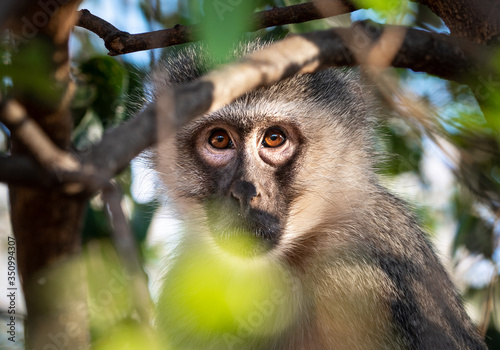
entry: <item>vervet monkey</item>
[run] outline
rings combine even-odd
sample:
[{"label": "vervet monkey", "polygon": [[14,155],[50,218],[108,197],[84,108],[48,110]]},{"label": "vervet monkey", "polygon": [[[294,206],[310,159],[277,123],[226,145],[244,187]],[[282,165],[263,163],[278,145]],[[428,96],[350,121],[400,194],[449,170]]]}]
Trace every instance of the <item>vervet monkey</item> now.
[{"label": "vervet monkey", "polygon": [[[156,153],[158,169],[185,222],[184,238],[169,263],[159,301],[157,326],[169,349],[239,349],[430,350],[487,349],[466,313],[450,279],[407,205],[381,186],[374,169],[377,157],[374,147],[374,125],[378,112],[371,94],[357,71],[352,69],[328,69],[317,73],[297,76],[247,94],[217,111],[199,118],[180,129],[175,136],[161,142]],[[204,74],[212,65],[204,50],[196,46],[170,57],[153,78],[157,89],[189,82]],[[238,51],[249,52],[262,45],[253,43]]]}]

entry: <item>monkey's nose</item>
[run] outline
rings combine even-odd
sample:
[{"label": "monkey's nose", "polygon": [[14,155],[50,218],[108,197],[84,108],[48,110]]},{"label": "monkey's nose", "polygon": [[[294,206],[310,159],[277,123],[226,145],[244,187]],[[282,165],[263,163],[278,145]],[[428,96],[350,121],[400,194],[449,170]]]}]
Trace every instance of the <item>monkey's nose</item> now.
[{"label": "monkey's nose", "polygon": [[238,200],[242,209],[250,205],[250,203],[255,201],[259,196],[256,186],[253,183],[242,180],[236,180],[231,186],[230,192],[233,197]]}]

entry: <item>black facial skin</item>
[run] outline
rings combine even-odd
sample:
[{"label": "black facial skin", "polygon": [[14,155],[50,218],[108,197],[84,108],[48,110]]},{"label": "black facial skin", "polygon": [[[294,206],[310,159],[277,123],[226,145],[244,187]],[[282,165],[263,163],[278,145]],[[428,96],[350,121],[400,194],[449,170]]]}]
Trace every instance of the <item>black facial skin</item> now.
[{"label": "black facial skin", "polygon": [[[220,239],[233,234],[252,235],[261,238],[270,248],[278,243],[286,222],[293,190],[291,185],[303,141],[298,132],[292,125],[270,125],[257,132],[251,128],[243,128],[236,125],[219,125],[211,123],[198,129],[191,140],[193,156],[204,170],[204,186],[209,189],[204,196],[198,198],[204,205],[207,215],[210,231]],[[231,139],[228,143],[225,138],[227,134]],[[258,137],[249,137],[252,133]]]}]

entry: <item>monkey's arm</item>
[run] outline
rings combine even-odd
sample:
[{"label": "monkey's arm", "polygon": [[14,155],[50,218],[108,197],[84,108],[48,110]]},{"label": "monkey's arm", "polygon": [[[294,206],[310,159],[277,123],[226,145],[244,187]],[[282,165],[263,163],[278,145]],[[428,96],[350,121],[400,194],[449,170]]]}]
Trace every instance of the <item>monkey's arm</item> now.
[{"label": "monkey's arm", "polygon": [[[292,254],[302,257],[302,265],[298,266],[300,276],[310,308],[307,312],[308,325],[302,325],[305,334],[292,337],[294,347],[302,341],[301,348],[324,349],[379,349],[444,350],[487,349],[471,321],[466,314],[459,298],[445,270],[406,204],[390,194],[384,189],[378,188],[371,192],[373,197],[352,207],[357,210],[344,222],[334,215],[335,219],[320,225],[313,230],[320,238],[304,240]],[[312,249],[310,243],[315,241],[321,243]],[[305,250],[306,245],[311,249],[309,258]]]},{"label": "monkey's arm", "polygon": [[480,337],[476,328],[468,317],[462,305],[458,295],[448,275],[426,237],[404,203],[390,194],[386,194],[380,201],[378,208],[382,209],[375,219],[377,230],[375,239],[379,238],[378,246],[376,250],[378,263],[385,276],[392,286],[387,292],[393,322],[409,349],[486,349],[484,343]]}]

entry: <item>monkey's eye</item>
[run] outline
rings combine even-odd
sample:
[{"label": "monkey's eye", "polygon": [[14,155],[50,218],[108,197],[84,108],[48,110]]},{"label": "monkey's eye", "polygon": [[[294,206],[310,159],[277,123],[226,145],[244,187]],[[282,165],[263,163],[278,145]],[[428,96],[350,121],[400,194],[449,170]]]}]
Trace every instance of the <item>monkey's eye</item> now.
[{"label": "monkey's eye", "polygon": [[213,147],[217,149],[223,149],[232,147],[232,142],[228,134],[225,130],[217,129],[219,130],[214,130],[210,135],[209,140],[209,144]]},{"label": "monkey's eye", "polygon": [[286,141],[286,137],[284,133],[279,129],[275,128],[272,128],[267,130],[262,141],[262,145],[265,147],[270,147],[272,148],[277,147],[281,145]]}]

